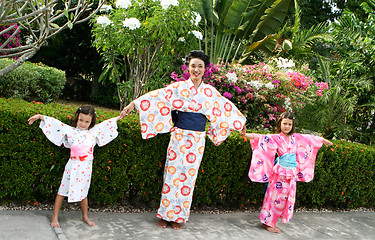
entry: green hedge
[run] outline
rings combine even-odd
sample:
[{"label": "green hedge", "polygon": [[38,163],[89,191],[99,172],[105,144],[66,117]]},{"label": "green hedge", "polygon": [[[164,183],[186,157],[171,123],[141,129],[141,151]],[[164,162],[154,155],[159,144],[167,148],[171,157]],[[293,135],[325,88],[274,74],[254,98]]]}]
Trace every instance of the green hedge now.
[{"label": "green hedge", "polygon": [[[66,81],[65,72],[52,67],[49,67],[41,64],[37,64],[29,62],[25,62],[25,63],[11,72],[5,75],[0,78],[0,96],[8,98],[11,97],[21,98],[30,101],[50,102],[60,97]],[[0,69],[4,68],[14,61],[10,59],[0,59]]]},{"label": "green hedge", "polygon": [[[69,155],[69,150],[62,147],[57,147],[48,141],[36,123],[29,127],[26,120],[35,113],[39,113],[55,117],[68,124],[76,109],[65,105],[32,103],[21,100],[0,98],[0,179],[0,202],[53,202],[62,177],[64,167]],[[141,138],[138,117],[132,116],[119,122],[119,136],[107,146],[95,148],[92,184],[89,193],[90,205],[104,206],[128,203],[141,207],[158,207],[162,185],[163,171],[167,147],[169,140],[169,134],[163,134],[146,141]],[[321,147],[317,158],[315,179],[309,183],[298,183],[296,206],[346,208],[375,207],[374,165],[375,149],[369,146],[341,141],[334,141],[334,147]],[[194,207],[219,207],[237,209],[244,207],[258,207],[262,204],[264,184],[251,182],[247,177],[251,156],[250,141],[244,142],[238,133],[234,133],[217,148],[207,139],[205,154],[201,165],[194,195]],[[118,111],[98,111],[99,122],[118,115]]]}]

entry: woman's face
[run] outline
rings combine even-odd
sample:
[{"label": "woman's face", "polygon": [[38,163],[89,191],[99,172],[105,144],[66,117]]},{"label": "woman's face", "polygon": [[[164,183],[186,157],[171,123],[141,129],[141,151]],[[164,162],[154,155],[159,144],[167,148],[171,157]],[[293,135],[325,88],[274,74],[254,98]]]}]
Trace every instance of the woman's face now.
[{"label": "woman's face", "polygon": [[283,118],[281,122],[281,124],[280,129],[281,127],[281,132],[286,135],[288,135],[291,130],[292,130],[293,126],[293,120],[288,118]]},{"label": "woman's face", "polygon": [[192,81],[196,82],[197,81],[201,81],[203,77],[205,70],[205,66],[204,61],[198,58],[192,58],[189,63],[188,69],[191,77]]}]

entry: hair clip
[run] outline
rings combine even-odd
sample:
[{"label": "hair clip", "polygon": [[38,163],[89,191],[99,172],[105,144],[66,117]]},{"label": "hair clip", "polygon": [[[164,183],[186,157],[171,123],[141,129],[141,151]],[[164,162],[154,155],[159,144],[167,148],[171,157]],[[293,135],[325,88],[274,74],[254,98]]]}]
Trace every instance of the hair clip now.
[{"label": "hair clip", "polygon": [[79,111],[82,111],[81,107],[79,107]]}]

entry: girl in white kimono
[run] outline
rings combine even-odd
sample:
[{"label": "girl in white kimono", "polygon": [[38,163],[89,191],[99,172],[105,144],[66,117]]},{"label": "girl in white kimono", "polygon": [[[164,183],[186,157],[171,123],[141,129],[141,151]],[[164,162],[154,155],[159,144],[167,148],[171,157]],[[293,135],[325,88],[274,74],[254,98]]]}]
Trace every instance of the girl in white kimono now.
[{"label": "girl in white kimono", "polygon": [[90,226],[95,226],[94,222],[88,218],[88,201],[87,196],[91,180],[93,158],[93,149],[95,145],[101,146],[105,145],[117,137],[117,121],[123,118],[119,116],[102,122],[102,123],[95,125],[96,121],[96,114],[93,106],[82,106],[76,111],[72,123],[73,127],[67,125],[54,118],[38,114],[33,116],[28,119],[29,125],[37,120],[41,120],[40,127],[48,139],[57,146],[64,144],[65,147],[70,148],[70,157],[68,163],[66,164],[62,180],[55,201],[53,215],[51,221],[51,227],[60,227],[58,219],[59,211],[62,205],[64,198],[68,196],[68,202],[80,202],[84,221]]},{"label": "girl in white kimono", "polygon": [[201,51],[192,51],[186,58],[190,75],[188,80],[173,83],[167,87],[150,92],[136,99],[123,109],[121,116],[127,115],[136,107],[140,116],[142,137],[148,139],[160,133],[171,132],[170,142],[168,147],[164,175],[164,180],[160,205],[157,216],[160,219],[157,224],[160,228],[166,228],[169,222],[173,229],[182,229],[181,223],[186,223],[189,218],[194,187],[204,150],[206,133],[205,128],[207,119],[211,122],[207,132],[208,137],[217,145],[224,141],[230,134],[234,130],[240,131],[245,125],[246,119],[234,104],[220,94],[215,88],[210,85],[203,83],[202,78],[209,63],[209,57]]}]

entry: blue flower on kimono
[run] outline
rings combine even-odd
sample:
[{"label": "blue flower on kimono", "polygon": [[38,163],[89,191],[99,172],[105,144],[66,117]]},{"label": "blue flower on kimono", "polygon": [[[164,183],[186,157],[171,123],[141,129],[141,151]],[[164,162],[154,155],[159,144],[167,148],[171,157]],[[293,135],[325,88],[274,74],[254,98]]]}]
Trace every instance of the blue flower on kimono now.
[{"label": "blue flower on kimono", "polygon": [[298,175],[298,178],[303,178],[303,174],[304,173],[300,172],[296,175]]},{"label": "blue flower on kimono", "polygon": [[264,182],[268,181],[268,176],[266,175],[263,176],[263,180]]},{"label": "blue flower on kimono", "polygon": [[281,189],[282,187],[282,183],[280,181],[276,183],[276,187],[277,189]]}]

